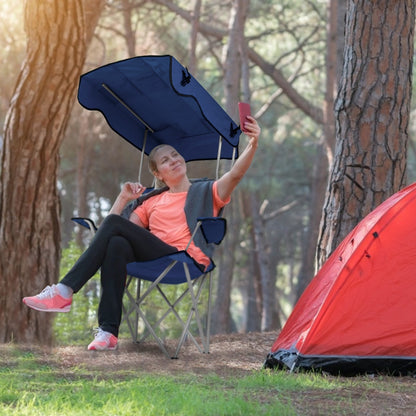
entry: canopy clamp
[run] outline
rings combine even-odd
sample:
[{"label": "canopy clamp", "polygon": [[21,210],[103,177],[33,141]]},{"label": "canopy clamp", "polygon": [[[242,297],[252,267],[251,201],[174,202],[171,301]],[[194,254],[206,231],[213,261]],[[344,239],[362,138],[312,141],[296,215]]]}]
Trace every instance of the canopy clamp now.
[{"label": "canopy clamp", "polygon": [[184,69],[186,70],[182,70],[182,77],[181,84],[183,87],[190,83],[191,79],[191,76],[187,68]]}]

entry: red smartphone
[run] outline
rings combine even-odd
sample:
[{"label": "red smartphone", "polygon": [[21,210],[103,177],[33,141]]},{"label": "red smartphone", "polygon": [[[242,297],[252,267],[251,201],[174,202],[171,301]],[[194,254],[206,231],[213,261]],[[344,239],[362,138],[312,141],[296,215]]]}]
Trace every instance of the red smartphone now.
[{"label": "red smartphone", "polygon": [[240,124],[240,128],[244,133],[244,124],[246,120],[247,122],[247,115],[251,115],[251,111],[250,104],[244,102],[240,102],[238,103],[239,113]]}]

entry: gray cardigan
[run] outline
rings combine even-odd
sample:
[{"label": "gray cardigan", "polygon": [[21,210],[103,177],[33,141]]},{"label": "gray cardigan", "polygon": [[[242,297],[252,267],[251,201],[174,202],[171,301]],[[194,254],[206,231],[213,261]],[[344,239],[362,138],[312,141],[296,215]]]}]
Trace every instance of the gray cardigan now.
[{"label": "gray cardigan", "polygon": [[[212,217],[213,213],[213,201],[212,188],[214,181],[207,179],[193,179],[187,195],[184,209],[189,230],[192,233],[196,226],[198,217]],[[125,218],[129,218],[131,213],[146,200],[152,197],[168,190],[168,186],[162,188],[158,188],[138,198],[134,201],[126,206],[121,215]],[[212,244],[207,244],[200,228],[194,238],[194,242],[208,257],[212,257],[214,248]]]}]

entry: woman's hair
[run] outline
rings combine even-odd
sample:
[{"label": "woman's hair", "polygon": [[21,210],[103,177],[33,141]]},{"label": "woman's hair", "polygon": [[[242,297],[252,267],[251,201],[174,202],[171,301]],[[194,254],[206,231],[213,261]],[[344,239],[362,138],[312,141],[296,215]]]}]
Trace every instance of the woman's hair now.
[{"label": "woman's hair", "polygon": [[150,153],[148,157],[148,166],[150,173],[152,173],[154,176],[154,173],[158,171],[156,162],[155,157],[156,154],[158,150],[162,148],[171,145],[166,144],[162,144],[153,148]]},{"label": "woman's hair", "polygon": [[[148,157],[148,168],[150,172],[154,177],[156,172],[158,171],[157,166],[156,159],[155,161],[155,156],[158,150],[162,148],[167,146],[171,147],[170,145],[166,144],[160,144],[152,149]],[[159,188],[165,186],[165,184],[163,181],[159,180],[155,177],[155,188]]]}]

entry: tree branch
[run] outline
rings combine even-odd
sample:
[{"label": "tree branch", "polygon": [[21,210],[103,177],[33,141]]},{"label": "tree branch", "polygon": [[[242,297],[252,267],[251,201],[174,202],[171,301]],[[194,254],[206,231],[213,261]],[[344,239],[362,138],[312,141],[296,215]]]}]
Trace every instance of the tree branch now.
[{"label": "tree branch", "polygon": [[[272,78],[275,83],[282,89],[282,91],[293,104],[318,124],[322,125],[324,121],[323,118],[323,112],[321,108],[314,105],[300,94],[298,92],[286,78],[281,71],[272,64],[267,61],[253,49],[248,47],[247,50],[248,56],[251,61],[261,68],[264,73]],[[164,6],[174,13],[181,17],[191,24],[192,20],[192,14],[172,2],[168,0],[152,0],[152,3],[155,3]],[[199,23],[199,29],[200,33],[206,36],[213,37],[221,39],[229,35],[227,30],[215,28],[201,21]]]}]

